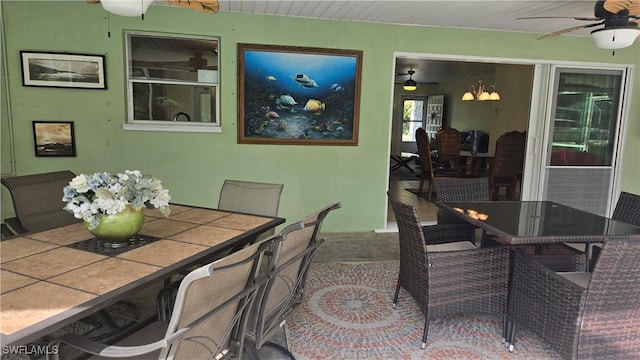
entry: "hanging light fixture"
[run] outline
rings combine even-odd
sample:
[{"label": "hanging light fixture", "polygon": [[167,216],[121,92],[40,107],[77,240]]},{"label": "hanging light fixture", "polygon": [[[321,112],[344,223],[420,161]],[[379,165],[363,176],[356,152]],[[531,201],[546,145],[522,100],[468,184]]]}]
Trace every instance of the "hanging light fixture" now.
[{"label": "hanging light fixture", "polygon": [[624,48],[632,45],[635,40],[640,34],[640,28],[635,26],[631,27],[605,28],[591,31],[591,36],[598,48],[605,49],[610,49],[612,50]]},{"label": "hanging light fixture", "polygon": [[466,92],[462,95],[462,101],[471,101],[475,100],[482,101],[495,101],[500,100],[500,96],[496,90],[495,85],[485,86],[482,80],[479,80],[478,83],[477,90],[473,85],[469,85]]},{"label": "hanging light fixture", "polygon": [[412,79],[412,75],[415,74],[415,71],[411,69],[407,72],[410,76],[410,78],[406,81],[405,81],[403,85],[403,89],[406,91],[415,91],[417,88],[417,83]]},{"label": "hanging light fixture", "polygon": [[132,17],[139,16],[143,16],[153,1],[154,0],[101,0],[100,2],[102,6],[107,12],[122,16],[128,16]]}]

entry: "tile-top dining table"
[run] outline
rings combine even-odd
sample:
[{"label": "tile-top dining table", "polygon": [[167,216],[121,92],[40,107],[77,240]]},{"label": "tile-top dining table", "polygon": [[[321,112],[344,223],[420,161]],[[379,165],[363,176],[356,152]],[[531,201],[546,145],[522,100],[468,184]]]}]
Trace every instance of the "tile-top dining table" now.
[{"label": "tile-top dining table", "polygon": [[624,222],[619,221],[551,201],[487,201],[485,202],[434,202],[440,209],[457,216],[497,237],[496,240],[508,245],[517,245],[555,243],[568,243],[572,242],[585,243],[601,241],[603,236],[611,238],[633,235],[640,235],[640,228]]},{"label": "tile-top dining table", "polygon": [[0,244],[1,273],[0,312],[0,342],[2,346],[23,345],[47,334],[65,325],[82,318],[206,259],[225,248],[241,246],[254,240],[258,234],[284,223],[285,219],[229,212],[212,209],[171,204],[171,215],[166,219],[157,209],[145,209],[145,222],[138,238],[128,246],[118,249],[106,248],[79,223],[3,240]]}]

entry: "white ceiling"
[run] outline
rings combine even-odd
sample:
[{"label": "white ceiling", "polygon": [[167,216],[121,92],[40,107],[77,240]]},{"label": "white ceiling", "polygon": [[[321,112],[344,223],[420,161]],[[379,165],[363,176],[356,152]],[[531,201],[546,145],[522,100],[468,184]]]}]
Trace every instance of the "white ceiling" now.
[{"label": "white ceiling", "polygon": [[[543,34],[570,27],[585,24],[585,22],[572,19],[516,20],[519,17],[543,16],[594,17],[594,0],[419,0],[412,1],[382,0],[363,1],[297,0],[292,1],[256,0],[229,1],[221,0],[219,4],[220,11],[289,16],[324,19],[424,26],[436,26],[530,32]],[[572,34],[585,36],[590,32],[583,30]]]},{"label": "white ceiling", "polygon": [[[566,28],[588,24],[593,22],[576,20],[572,17],[593,17],[595,0],[441,0],[422,0],[408,1],[386,0],[361,1],[297,0],[292,1],[256,0],[229,1],[221,0],[219,4],[221,12],[238,12],[348,21],[354,21],[422,26],[451,27],[537,33],[542,35]],[[420,84],[431,82],[445,81],[450,72],[460,72],[460,64],[455,62],[431,61],[403,58],[397,60],[396,72],[405,73],[412,67],[416,72],[413,78]],[[531,17],[534,16],[559,16],[568,18],[553,19],[517,20],[518,17]],[[590,29],[572,32],[569,36],[588,36]],[[493,65],[483,64],[482,73],[487,74],[493,72]],[[403,82],[408,79],[407,75],[396,76],[396,82]],[[471,64],[465,64],[465,71],[474,72]]]}]

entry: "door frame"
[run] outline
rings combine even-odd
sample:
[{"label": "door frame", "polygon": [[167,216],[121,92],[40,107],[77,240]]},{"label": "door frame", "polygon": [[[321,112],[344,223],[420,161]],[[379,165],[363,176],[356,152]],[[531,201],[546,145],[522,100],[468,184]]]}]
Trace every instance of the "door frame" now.
[{"label": "door frame", "polygon": [[[394,71],[397,58],[408,58],[422,60],[495,63],[509,65],[530,65],[534,68],[528,124],[526,153],[524,161],[521,200],[539,200],[542,193],[541,168],[546,155],[545,148],[545,120],[551,116],[548,101],[550,75],[552,65],[566,67],[599,68],[623,70],[629,73],[625,87],[628,91],[624,94],[622,102],[619,146],[617,150],[612,191],[615,195],[620,192],[622,163],[622,152],[625,147],[626,135],[629,112],[628,104],[632,95],[632,83],[635,77],[635,66],[631,64],[621,64],[552,60],[491,57],[462,55],[403,52],[394,52],[392,62]],[[393,122],[393,114],[395,94],[395,72],[390,72],[391,93],[390,100],[388,151],[385,161],[387,162],[386,181],[386,188],[389,188],[390,165],[388,160],[391,154],[391,146]],[[384,228],[376,231],[390,231],[397,230],[396,222],[388,222],[388,207],[385,201],[384,214]],[[613,208],[612,204],[614,195],[608,207]]]}]

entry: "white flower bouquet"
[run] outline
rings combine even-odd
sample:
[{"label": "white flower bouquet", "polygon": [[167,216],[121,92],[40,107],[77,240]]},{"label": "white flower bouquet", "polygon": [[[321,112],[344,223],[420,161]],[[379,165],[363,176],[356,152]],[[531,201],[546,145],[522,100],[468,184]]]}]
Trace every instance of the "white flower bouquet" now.
[{"label": "white flower bouquet", "polygon": [[81,174],[72,179],[69,184],[63,190],[64,194],[62,200],[67,203],[64,209],[72,213],[75,218],[81,219],[88,223],[88,230],[95,229],[100,223],[101,216],[116,214],[124,210],[127,204],[135,209],[147,206],[157,208],[166,216],[170,214],[169,202],[171,198],[167,189],[163,188],[161,181],[151,176],[142,174],[137,170],[126,170],[124,174],[120,173],[115,175],[104,172],[91,175]]}]

